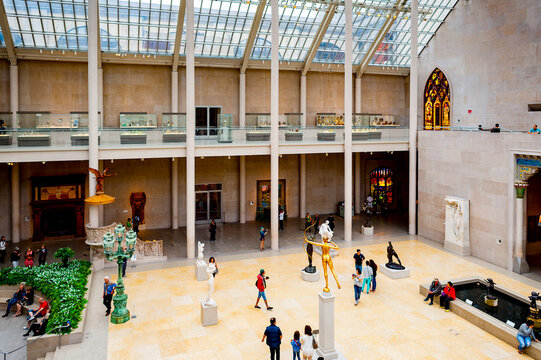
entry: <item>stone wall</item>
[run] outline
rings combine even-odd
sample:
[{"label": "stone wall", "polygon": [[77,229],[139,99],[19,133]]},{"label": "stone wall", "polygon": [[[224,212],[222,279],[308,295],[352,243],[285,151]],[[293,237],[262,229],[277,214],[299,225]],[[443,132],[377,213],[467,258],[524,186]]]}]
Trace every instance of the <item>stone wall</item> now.
[{"label": "stone wall", "polygon": [[537,0],[477,0],[475,1],[459,1],[444,23],[421,54],[419,65],[419,121],[423,120],[422,102],[423,89],[430,73],[437,67],[443,71],[450,83],[452,92],[451,121],[452,126],[475,126],[491,127],[498,122],[501,127],[516,130],[529,130],[533,123],[541,123],[540,113],[528,113],[527,103],[541,102],[541,42],[541,21],[538,15],[541,11],[541,2]]},{"label": "stone wall", "polygon": [[0,60],[0,112],[10,112],[10,97],[9,90],[10,86],[9,82],[10,78],[9,62]]}]

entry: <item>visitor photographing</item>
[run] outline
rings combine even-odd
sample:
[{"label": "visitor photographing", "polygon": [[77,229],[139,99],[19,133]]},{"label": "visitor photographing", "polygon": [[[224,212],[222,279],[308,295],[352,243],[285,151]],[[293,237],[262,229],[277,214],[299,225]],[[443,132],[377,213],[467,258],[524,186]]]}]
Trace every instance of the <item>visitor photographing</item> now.
[{"label": "visitor photographing", "polygon": [[271,360],[280,360],[280,346],[282,337],[282,333],[280,329],[276,324],[276,318],[272,317],[270,320],[270,325],[266,329],[263,336],[262,341],[263,342],[267,339],[266,343],[269,347],[270,351],[270,356]]},{"label": "visitor photographing", "polygon": [[16,248],[11,252],[10,259],[11,262],[13,267],[17,267],[18,266],[21,255],[21,253],[18,247],[14,247]]},{"label": "visitor photographing", "polygon": [[359,301],[362,291],[362,277],[361,273],[358,268],[357,270],[356,268],[356,273],[351,275],[354,281],[354,295],[355,301],[354,305],[358,305]]},{"label": "visitor photographing", "polygon": [[442,286],[438,278],[434,278],[434,279],[429,288],[429,292],[424,300],[425,302],[429,300],[430,300],[429,306],[432,306],[433,304],[434,297],[440,295],[442,291]]},{"label": "visitor photographing", "polygon": [[216,220],[212,219],[209,225],[210,239],[210,241],[215,241],[216,239],[217,226],[215,221]]},{"label": "visitor photographing", "polygon": [[441,295],[440,298],[440,307],[443,308],[445,307],[445,311],[448,312],[450,311],[450,303],[451,301],[456,299],[455,287],[454,289],[453,284],[450,280],[446,286],[443,290]]},{"label": "visitor photographing", "polygon": [[295,331],[293,338],[290,343],[291,343],[292,347],[293,355],[293,360],[300,360],[300,351],[301,347],[300,338],[300,333],[299,331]]},{"label": "visitor photographing", "polygon": [[519,342],[518,351],[521,355],[523,353],[524,349],[531,346],[531,340],[538,342],[534,334],[533,328],[534,326],[534,321],[528,320],[520,326],[518,331],[517,338]]},{"label": "visitor photographing", "polygon": [[355,261],[355,269],[358,269],[361,274],[362,272],[362,264],[365,258],[366,257],[362,254],[360,249],[357,249],[355,255],[354,253],[353,257]]},{"label": "visitor photographing", "polygon": [[369,261],[369,265],[372,269],[373,273],[372,275],[371,292],[375,292],[376,288],[376,284],[377,268],[378,270],[377,264],[373,261],[375,260],[370,259]]},{"label": "visitor photographing", "polygon": [[269,306],[267,300],[265,292],[266,286],[266,282],[269,278],[269,277],[265,275],[265,270],[260,268],[260,272],[258,276],[257,274],[256,286],[258,290],[258,295],[255,306],[254,307],[258,309],[262,309],[261,308],[258,304],[260,300],[260,298],[263,298],[263,300],[267,308],[267,310],[271,310],[274,308]]},{"label": "visitor photographing", "polygon": [[105,316],[109,316],[111,309],[111,303],[115,288],[117,287],[116,283],[111,283],[109,277],[105,276],[104,280],[103,301],[103,305],[104,304],[106,308],[106,312]]},{"label": "visitor photographing", "polygon": [[264,246],[265,238],[267,234],[267,230],[262,226],[260,228],[260,233],[259,231],[260,237],[260,251],[264,251]]},{"label": "visitor photographing", "polygon": [[312,357],[314,353],[314,349],[317,348],[317,344],[313,336],[311,327],[308,325],[305,326],[304,334],[301,339],[301,348],[303,355],[303,360],[312,360]]}]

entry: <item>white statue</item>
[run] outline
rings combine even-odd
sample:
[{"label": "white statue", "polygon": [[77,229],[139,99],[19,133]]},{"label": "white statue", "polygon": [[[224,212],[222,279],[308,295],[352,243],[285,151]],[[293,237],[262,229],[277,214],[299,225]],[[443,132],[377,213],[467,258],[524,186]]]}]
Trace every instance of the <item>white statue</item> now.
[{"label": "white statue", "polygon": [[321,224],[319,228],[319,233],[322,238],[326,238],[330,241],[331,240],[333,236],[333,232],[330,228],[329,226],[329,222],[328,220],[324,222],[326,223]]},{"label": "white statue", "polygon": [[452,229],[457,243],[462,244],[464,240],[463,228],[462,223],[463,214],[460,202],[454,201],[447,201],[446,204],[451,209]]},{"label": "white statue", "polygon": [[203,253],[205,245],[205,244],[199,241],[198,242],[198,257],[197,264],[201,266],[205,266],[206,264],[204,260],[203,259]]},{"label": "white statue", "polygon": [[214,275],[213,275],[216,270],[216,266],[214,262],[210,262],[207,267],[206,272],[207,270],[209,288],[206,300],[204,301],[205,305],[214,305],[216,304],[214,300],[212,298],[212,294],[214,291]]}]

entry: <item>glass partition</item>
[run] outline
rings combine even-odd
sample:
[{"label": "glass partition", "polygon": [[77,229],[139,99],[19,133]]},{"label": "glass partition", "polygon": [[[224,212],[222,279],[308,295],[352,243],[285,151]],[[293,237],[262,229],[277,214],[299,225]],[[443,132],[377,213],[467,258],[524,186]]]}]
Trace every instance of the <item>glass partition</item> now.
[{"label": "glass partition", "polygon": [[228,114],[218,114],[218,126],[217,141],[220,143],[229,143],[233,142],[232,131],[232,127],[233,119],[232,115]]},{"label": "glass partition", "polygon": [[353,127],[366,127],[370,126],[370,116],[369,114],[355,113],[353,115]]},{"label": "glass partition", "polygon": [[8,112],[2,113],[0,111],[0,131],[3,128],[11,129],[13,127],[12,118],[12,113]]},{"label": "glass partition", "polygon": [[[71,132],[70,137],[71,145],[75,146],[80,145],[84,146],[88,146],[89,142],[89,117],[88,112],[71,112],[70,114]],[[102,118],[101,113],[98,113],[98,127],[99,131],[98,140],[98,144],[101,140]]]},{"label": "glass partition", "polygon": [[316,122],[317,126],[325,127],[326,126],[343,126],[344,124],[344,115],[337,115],[334,113],[318,113],[316,116]]},{"label": "glass partition", "polygon": [[20,129],[29,130],[33,130],[39,128],[44,128],[47,123],[49,122],[50,112],[17,112],[17,127]]},{"label": "glass partition", "polygon": [[370,126],[398,126],[400,125],[399,116],[397,115],[382,115],[378,114],[380,115],[370,115]]},{"label": "glass partition", "polygon": [[120,132],[120,140],[121,144],[146,144],[147,140],[147,134],[146,130],[149,130],[157,128],[156,114],[150,114],[139,112],[124,112],[119,115],[120,124],[120,128],[125,131]]},{"label": "glass partition", "polygon": [[11,113],[0,113],[0,145],[11,145],[12,141],[11,133],[12,125],[12,120]]},{"label": "glass partition", "polygon": [[162,113],[162,133],[163,131],[162,140],[165,143],[173,143],[186,142],[186,113]]}]

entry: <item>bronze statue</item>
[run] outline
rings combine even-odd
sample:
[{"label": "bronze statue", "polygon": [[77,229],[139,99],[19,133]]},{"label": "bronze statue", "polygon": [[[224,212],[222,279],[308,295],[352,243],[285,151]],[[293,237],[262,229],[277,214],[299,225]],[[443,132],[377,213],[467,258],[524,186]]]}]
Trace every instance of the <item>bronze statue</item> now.
[{"label": "bronze statue", "polygon": [[[392,245],[391,241],[388,242],[387,252],[388,262],[384,265],[388,268],[396,270],[404,270],[405,268],[401,263],[401,262],[397,254]],[[393,261],[393,256],[397,258],[398,264],[394,262]]]},{"label": "bronze statue", "polygon": [[89,172],[91,172],[96,178],[96,184],[95,191],[96,195],[104,194],[104,189],[103,182],[105,177],[114,176],[117,174],[108,174],[109,168],[107,168],[101,173],[97,170],[89,167]]},{"label": "bronze statue", "polygon": [[329,267],[334,277],[336,282],[339,290],[341,288],[336,275],[333,265],[332,258],[330,254],[330,250],[333,249],[338,250],[339,248],[336,244],[329,240],[332,238],[333,234],[328,225],[328,221],[327,221],[320,226],[319,234],[322,236],[323,242],[319,243],[308,240],[305,235],[305,242],[314,246],[320,246],[322,250],[322,263],[324,272],[325,282],[325,286],[322,292],[330,292],[328,285],[328,271],[327,267]]},{"label": "bronze statue", "polygon": [[[310,273],[311,274],[316,273],[317,270],[315,266],[312,265],[313,246],[310,242],[306,242],[306,247],[305,252],[307,252],[309,265],[303,269],[306,273]],[[306,240],[306,233],[311,227],[315,225],[316,224],[311,225],[305,229],[304,234]],[[314,240],[316,236],[308,236],[309,241],[310,240]]]}]

